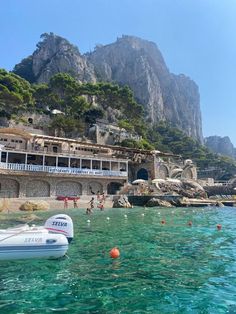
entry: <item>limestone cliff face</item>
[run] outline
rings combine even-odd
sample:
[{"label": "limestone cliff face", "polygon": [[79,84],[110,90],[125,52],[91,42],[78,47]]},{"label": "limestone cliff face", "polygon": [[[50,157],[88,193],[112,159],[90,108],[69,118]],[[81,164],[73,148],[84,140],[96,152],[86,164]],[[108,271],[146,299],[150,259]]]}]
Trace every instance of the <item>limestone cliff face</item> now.
[{"label": "limestone cliff face", "polygon": [[82,82],[92,82],[96,81],[93,66],[88,63],[85,57],[82,56],[77,48],[71,44],[65,39],[52,33],[48,34],[44,34],[41,36],[42,40],[37,46],[37,48],[33,55],[23,60],[20,64],[16,65],[13,71],[17,74],[21,75],[25,72],[28,73],[31,71],[30,75],[31,81],[40,83],[49,81],[50,77],[57,73],[62,72],[70,74]]},{"label": "limestone cliff face", "polygon": [[200,99],[197,85],[187,77],[183,75],[175,75],[170,73],[158,48],[154,43],[131,36],[123,36],[114,43],[109,45],[97,47],[94,52],[88,54],[88,59],[93,65],[100,80],[111,81],[129,85],[134,92],[135,96],[139,103],[143,104],[146,111],[147,120],[153,123],[159,120],[165,120],[178,127],[183,130],[186,134],[195,138],[203,142],[200,106]]},{"label": "limestone cliff face", "polygon": [[228,136],[223,137],[217,136],[209,136],[211,137],[206,137],[204,140],[206,146],[211,150],[216,153],[223,155],[228,156],[232,158],[236,158],[236,150],[233,145]]},{"label": "limestone cliff face", "polygon": [[27,79],[31,82],[48,82],[51,76],[59,72],[63,72],[68,73],[75,77],[82,82],[109,81],[123,85],[126,84],[133,90],[136,100],[144,106],[147,122],[154,123],[161,120],[165,120],[184,131],[188,135],[197,139],[201,142],[203,141],[200,105],[200,99],[197,85],[190,79],[183,75],[175,75],[169,72],[161,53],[154,43],[136,37],[128,36],[124,36],[113,43],[109,45],[96,47],[94,52],[85,55],[81,55],[76,47],[72,45],[65,39],[51,33],[42,35],[42,40],[37,46],[37,50],[29,57],[25,59],[14,68],[15,73]]}]

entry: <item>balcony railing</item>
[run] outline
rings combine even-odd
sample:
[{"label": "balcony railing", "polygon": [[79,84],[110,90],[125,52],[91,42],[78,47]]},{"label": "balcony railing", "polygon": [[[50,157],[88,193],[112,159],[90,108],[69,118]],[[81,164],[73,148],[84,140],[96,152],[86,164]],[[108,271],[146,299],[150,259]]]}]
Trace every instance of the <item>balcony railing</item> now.
[{"label": "balcony railing", "polygon": [[101,170],[93,169],[85,169],[77,168],[63,167],[47,166],[39,165],[25,164],[9,163],[5,163],[1,162],[0,164],[0,168],[3,169],[11,170],[16,171],[23,171],[42,172],[53,173],[79,175],[100,176],[110,176],[121,177],[119,176],[126,177],[128,175],[126,171]]}]

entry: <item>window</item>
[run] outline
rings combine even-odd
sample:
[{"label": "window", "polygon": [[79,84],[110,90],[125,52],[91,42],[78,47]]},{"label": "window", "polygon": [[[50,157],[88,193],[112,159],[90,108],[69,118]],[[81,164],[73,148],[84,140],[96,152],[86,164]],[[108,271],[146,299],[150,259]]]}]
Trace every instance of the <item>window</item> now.
[{"label": "window", "polygon": [[28,160],[35,161],[36,159],[36,155],[28,155]]}]

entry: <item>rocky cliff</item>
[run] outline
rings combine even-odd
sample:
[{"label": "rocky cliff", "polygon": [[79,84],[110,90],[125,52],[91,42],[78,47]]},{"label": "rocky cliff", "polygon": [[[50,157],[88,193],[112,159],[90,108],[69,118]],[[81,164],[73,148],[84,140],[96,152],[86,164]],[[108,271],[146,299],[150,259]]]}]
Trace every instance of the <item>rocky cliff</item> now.
[{"label": "rocky cliff", "polygon": [[37,48],[33,54],[27,58],[22,60],[22,62],[16,65],[13,71],[17,74],[27,79],[31,82],[36,82],[40,83],[49,81],[50,77],[57,73],[61,72],[68,73],[82,82],[92,82],[96,81],[94,70],[92,65],[87,62],[86,58],[81,55],[78,48],[69,43],[66,39],[62,38],[51,33],[41,35],[42,41],[37,44]]},{"label": "rocky cliff", "polygon": [[147,120],[152,123],[159,120],[165,120],[185,131],[186,134],[198,139],[202,142],[202,128],[200,106],[200,99],[197,85],[187,77],[183,75],[175,75],[170,73],[158,48],[154,43],[131,36],[123,36],[114,43],[109,45],[97,47],[94,52],[88,54],[88,60],[93,64],[98,77],[102,80],[116,82],[129,85],[134,92],[136,98],[143,105],[146,110]]},{"label": "rocky cliff", "polygon": [[216,153],[223,155],[228,156],[232,158],[236,158],[236,150],[233,145],[228,136],[223,137],[217,136],[209,136],[211,137],[206,137],[204,140],[206,146],[211,150]]},{"label": "rocky cliff", "polygon": [[48,82],[51,76],[59,72],[65,72],[71,74],[79,80],[83,82],[107,81],[116,82],[123,85],[126,84],[132,89],[138,102],[144,106],[147,122],[154,123],[161,120],[165,120],[169,122],[174,126],[178,127],[183,130],[186,134],[203,142],[200,106],[200,99],[197,85],[190,79],[184,75],[173,75],[168,69],[162,56],[160,51],[154,43],[132,36],[123,36],[114,43],[104,46],[100,45],[96,47],[94,51],[85,55],[81,55],[78,49],[72,45],[65,39],[51,33],[42,35],[42,40],[37,46],[37,50],[29,57],[25,59],[14,68],[14,72],[22,76],[32,82]]}]

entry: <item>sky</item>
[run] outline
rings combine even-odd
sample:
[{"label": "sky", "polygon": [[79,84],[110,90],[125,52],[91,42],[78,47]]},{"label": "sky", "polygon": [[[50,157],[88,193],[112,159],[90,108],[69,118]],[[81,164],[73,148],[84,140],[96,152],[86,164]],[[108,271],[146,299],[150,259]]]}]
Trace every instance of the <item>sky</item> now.
[{"label": "sky", "polygon": [[228,136],[236,147],[236,125],[235,121],[236,109],[236,0],[37,0],[0,0],[0,67],[10,70],[25,57],[29,55],[34,51],[42,33],[52,32],[65,38],[78,47],[81,53],[92,51],[96,44],[110,44],[123,34],[137,36],[155,42],[162,53],[170,72],[177,74],[183,73],[193,79],[199,87],[201,103],[203,133],[204,137],[213,135]]}]

